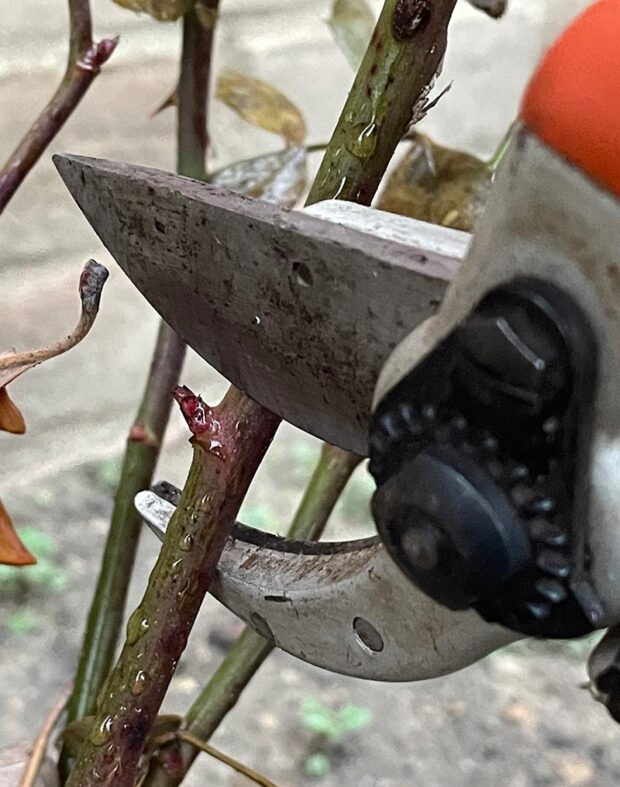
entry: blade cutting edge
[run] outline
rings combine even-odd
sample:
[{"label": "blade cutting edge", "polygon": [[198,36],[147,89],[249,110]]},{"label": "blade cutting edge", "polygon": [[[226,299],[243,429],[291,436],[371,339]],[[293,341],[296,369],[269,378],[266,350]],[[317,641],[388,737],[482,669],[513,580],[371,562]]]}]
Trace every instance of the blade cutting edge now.
[{"label": "blade cutting edge", "polygon": [[298,427],[329,442],[365,456],[367,425],[374,386],[383,362],[394,346],[435,310],[458,267],[469,236],[446,230],[448,254],[437,248],[437,227],[416,222],[419,246],[393,241],[297,211],[289,211],[176,175],[126,164],[64,155],[55,157],[56,166],[79,207],[120,266],[167,323],[199,354],[247,394]]}]

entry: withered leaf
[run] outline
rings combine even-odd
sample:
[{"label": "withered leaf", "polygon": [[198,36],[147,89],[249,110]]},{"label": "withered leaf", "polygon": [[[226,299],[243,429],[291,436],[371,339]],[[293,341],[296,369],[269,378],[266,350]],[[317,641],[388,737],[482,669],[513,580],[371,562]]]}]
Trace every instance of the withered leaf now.
[{"label": "withered leaf", "polygon": [[375,16],[365,0],[334,0],[330,17],[327,23],[337,44],[354,70],[358,69],[367,48],[375,26]]},{"label": "withered leaf", "polygon": [[23,434],[26,430],[26,425],[23,417],[19,409],[11,399],[5,387],[0,387],[0,431],[4,431],[15,434]]},{"label": "withered leaf", "polygon": [[112,0],[118,5],[136,12],[142,12],[147,13],[159,21],[173,21],[179,18],[192,8],[197,0]]},{"label": "withered leaf", "polygon": [[467,153],[440,146],[421,134],[416,134],[408,151],[389,179],[378,200],[377,207],[383,210],[407,216],[431,223],[471,232],[486,203],[493,175],[491,167],[486,163]]},{"label": "withered leaf", "polygon": [[508,0],[467,0],[474,7],[484,12],[492,18],[500,18],[506,11]]},{"label": "withered leaf", "polygon": [[35,558],[20,540],[10,517],[0,499],[0,564],[19,566],[33,565],[37,562]]},{"label": "withered leaf", "polygon": [[66,352],[78,343],[86,336],[93,324],[98,312],[102,290],[108,275],[107,269],[93,260],[89,260],[82,271],[79,282],[79,291],[82,309],[79,322],[73,331],[60,341],[46,347],[19,353],[15,352],[0,356],[0,430],[19,434],[24,433],[26,428],[24,420],[19,410],[11,400],[6,390],[6,386],[18,377],[38,364]]},{"label": "withered leaf", "polygon": [[307,182],[306,151],[304,147],[292,147],[282,151],[236,162],[214,173],[211,179],[212,184],[249,196],[260,198],[291,209],[300,200]]},{"label": "withered leaf", "polygon": [[302,145],[306,135],[305,121],[300,111],[289,99],[268,83],[232,70],[228,70],[218,78],[216,90],[217,97],[249,123],[281,136],[291,145]]}]

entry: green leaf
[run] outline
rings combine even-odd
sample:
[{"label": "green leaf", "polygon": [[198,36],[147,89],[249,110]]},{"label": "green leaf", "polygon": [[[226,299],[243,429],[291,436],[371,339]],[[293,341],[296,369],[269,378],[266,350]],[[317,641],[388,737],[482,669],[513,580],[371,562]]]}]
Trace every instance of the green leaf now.
[{"label": "green leaf", "polygon": [[373,717],[372,712],[369,708],[361,706],[349,705],[345,705],[339,712],[339,722],[344,732],[349,733],[355,732],[367,726],[371,723]]},{"label": "green leaf", "polygon": [[122,461],[120,457],[112,457],[102,461],[97,468],[97,479],[102,487],[112,490],[116,489],[120,480],[121,473]]},{"label": "green leaf", "polygon": [[40,620],[38,615],[29,609],[22,609],[9,616],[6,621],[6,625],[10,632],[17,636],[21,636],[26,635],[33,631],[37,626]]},{"label": "green leaf", "polygon": [[329,773],[331,765],[328,756],[322,753],[313,753],[307,757],[304,763],[304,771],[309,777],[318,779],[323,778]]},{"label": "green leaf", "polygon": [[306,135],[305,121],[299,109],[286,97],[274,87],[265,82],[233,70],[228,70],[218,78],[216,89],[216,96],[249,123],[281,136],[290,145],[302,145]]},{"label": "green leaf", "polygon": [[331,709],[313,698],[308,698],[303,702],[301,710],[301,716],[304,726],[315,734],[324,736],[330,739],[339,737],[340,733],[340,729],[337,716]]},{"label": "green leaf", "polygon": [[38,589],[55,592],[61,591],[65,587],[67,579],[65,574],[55,563],[53,559],[56,551],[54,543],[50,536],[31,527],[26,526],[18,529],[18,533],[21,540],[31,552],[37,555],[38,561],[35,565],[24,567],[16,567],[0,565],[0,588],[4,594],[18,595],[25,589]]},{"label": "green leaf", "polygon": [[337,44],[354,70],[357,71],[366,51],[376,23],[375,16],[365,0],[334,0],[331,15],[327,23]]},{"label": "green leaf", "polygon": [[301,197],[306,187],[307,177],[307,156],[304,147],[291,147],[278,152],[236,162],[218,171],[211,177],[210,182],[223,188],[249,196],[256,197],[286,207],[294,207]]}]

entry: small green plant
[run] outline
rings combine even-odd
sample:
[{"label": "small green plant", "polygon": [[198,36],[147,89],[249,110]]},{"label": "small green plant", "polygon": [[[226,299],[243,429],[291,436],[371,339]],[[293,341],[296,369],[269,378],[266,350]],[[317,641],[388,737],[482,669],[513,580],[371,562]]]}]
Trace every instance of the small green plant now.
[{"label": "small green plant", "polygon": [[115,490],[118,485],[120,479],[121,473],[122,462],[120,457],[116,456],[104,460],[97,466],[96,475],[99,485],[104,488],[110,490]]},{"label": "small green plant", "polygon": [[35,590],[42,590],[56,592],[62,590],[66,583],[66,575],[57,565],[54,558],[56,550],[54,543],[50,536],[31,527],[26,526],[18,529],[19,537],[26,546],[37,558],[37,564],[25,567],[16,567],[0,565],[0,590],[3,597],[12,597],[18,599],[26,593]]},{"label": "small green plant", "polygon": [[247,505],[243,507],[240,513],[240,521],[249,526],[265,532],[273,532],[275,528],[276,517],[269,506],[261,504]]},{"label": "small green plant", "polygon": [[26,608],[17,611],[7,617],[5,622],[8,630],[15,636],[25,636],[32,632],[38,625],[41,618],[34,612]]},{"label": "small green plant", "polygon": [[301,718],[303,726],[315,735],[314,739],[311,745],[311,750],[303,764],[303,769],[306,775],[317,779],[322,778],[328,773],[337,755],[342,753],[342,744],[344,739],[368,726],[372,720],[372,711],[366,707],[348,704],[335,710],[325,705],[314,698],[308,698],[303,703],[301,709]]}]

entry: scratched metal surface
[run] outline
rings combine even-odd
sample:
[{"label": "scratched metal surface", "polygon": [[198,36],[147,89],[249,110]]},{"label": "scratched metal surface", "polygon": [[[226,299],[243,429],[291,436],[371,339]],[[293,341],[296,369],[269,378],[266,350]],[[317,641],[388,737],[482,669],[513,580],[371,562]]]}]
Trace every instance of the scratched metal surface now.
[{"label": "scratched metal surface", "polygon": [[[473,611],[453,611],[439,605],[415,587],[395,565],[377,538],[343,542],[296,542],[246,527],[238,523],[222,554],[211,593],[233,612],[280,648],[305,661],[337,673],[372,680],[407,682],[428,679],[453,672],[471,664],[509,642],[520,638],[518,634],[485,622]],[[148,491],[137,494],[135,507],[161,540],[174,510],[173,505]]]},{"label": "scratched metal surface", "polygon": [[120,266],[156,309],[187,343],[234,384],[293,424],[332,443],[365,455],[368,416],[378,372],[392,347],[436,309],[459,262],[441,253],[386,240],[295,211],[285,211],[266,203],[227,193],[201,183],[151,169],[73,156],[55,158],[57,168],[82,211]]}]

